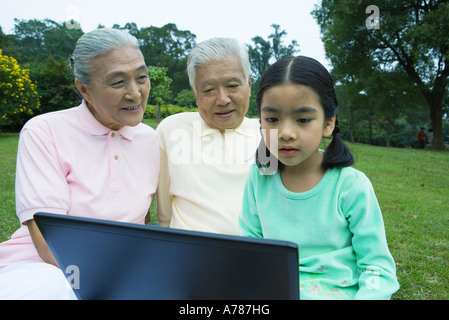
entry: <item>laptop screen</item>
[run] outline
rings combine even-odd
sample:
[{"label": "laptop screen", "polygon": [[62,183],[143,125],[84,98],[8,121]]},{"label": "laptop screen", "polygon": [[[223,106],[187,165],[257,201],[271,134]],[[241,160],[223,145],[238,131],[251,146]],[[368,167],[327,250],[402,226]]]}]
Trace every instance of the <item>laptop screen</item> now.
[{"label": "laptop screen", "polygon": [[61,269],[66,275],[79,299],[145,299],[168,300],[237,300],[241,299],[250,300],[299,299],[298,250],[296,244],[284,241],[251,238],[175,229],[45,213],[37,213],[34,217],[37,224],[55,257]]}]

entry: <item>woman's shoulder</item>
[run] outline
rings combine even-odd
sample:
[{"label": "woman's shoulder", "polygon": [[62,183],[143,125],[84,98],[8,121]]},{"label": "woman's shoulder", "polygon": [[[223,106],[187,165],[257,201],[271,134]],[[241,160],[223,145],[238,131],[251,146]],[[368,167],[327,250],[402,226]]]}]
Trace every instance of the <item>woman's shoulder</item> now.
[{"label": "woman's shoulder", "polygon": [[22,129],[22,131],[29,129],[33,130],[45,130],[49,128],[54,124],[58,124],[63,126],[67,128],[66,123],[67,122],[73,121],[74,117],[74,113],[76,112],[77,107],[62,110],[54,111],[38,115],[32,118],[26,122]]}]

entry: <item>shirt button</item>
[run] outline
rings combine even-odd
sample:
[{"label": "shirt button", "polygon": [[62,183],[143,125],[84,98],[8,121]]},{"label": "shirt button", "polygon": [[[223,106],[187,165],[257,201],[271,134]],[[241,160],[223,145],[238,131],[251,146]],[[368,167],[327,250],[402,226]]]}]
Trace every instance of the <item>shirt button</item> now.
[{"label": "shirt button", "polygon": [[114,137],[115,135],[114,131],[112,134],[111,132],[111,137]]},{"label": "shirt button", "polygon": [[118,160],[119,158],[116,154],[114,157],[115,160]]}]

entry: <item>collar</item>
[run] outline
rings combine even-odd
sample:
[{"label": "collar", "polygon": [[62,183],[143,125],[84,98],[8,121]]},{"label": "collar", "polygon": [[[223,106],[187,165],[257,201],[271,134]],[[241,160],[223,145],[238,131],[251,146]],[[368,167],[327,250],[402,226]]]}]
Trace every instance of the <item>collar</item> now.
[{"label": "collar", "polygon": [[[248,137],[252,138],[257,137],[259,130],[259,123],[257,119],[250,119],[245,117],[241,125],[234,129],[226,129],[223,133],[227,135],[230,134],[237,134]],[[213,135],[217,133],[222,133],[220,130],[210,127],[204,120],[199,113],[200,112],[196,112],[191,114],[193,115],[192,119],[193,129],[196,133],[202,137]]]},{"label": "collar", "polygon": [[128,140],[132,140],[134,136],[134,132],[133,127],[128,126],[124,126],[119,130],[113,130],[105,126],[98,121],[93,115],[88,108],[86,103],[84,99],[79,107],[78,105],[77,112],[80,121],[84,127],[90,134],[95,136],[106,135],[110,134],[112,132],[116,132]]}]

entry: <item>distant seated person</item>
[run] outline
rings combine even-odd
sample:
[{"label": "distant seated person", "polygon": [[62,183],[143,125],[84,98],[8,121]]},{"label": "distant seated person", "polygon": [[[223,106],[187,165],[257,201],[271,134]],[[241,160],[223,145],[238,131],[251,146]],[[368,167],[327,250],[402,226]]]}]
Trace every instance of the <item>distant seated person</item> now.
[{"label": "distant seated person", "polygon": [[425,129],[423,126],[419,132],[418,131],[417,138],[418,144],[418,148],[422,148],[421,149],[425,148],[427,136],[426,137]]},{"label": "distant seated person", "polygon": [[112,29],[99,29],[85,34],[78,40],[71,61],[74,72],[76,86],[83,98],[81,105],[70,109],[40,115],[27,122],[21,131],[18,149],[16,176],[16,210],[21,226],[9,240],[0,244],[0,299],[75,299],[74,294],[33,219],[33,215],[38,212],[45,212],[143,224],[149,214],[149,208],[155,196],[159,171],[159,147],[156,132],[150,127],[141,123],[149,95],[150,85],[147,68],[136,38],[124,31]]},{"label": "distant seated person", "polygon": [[259,120],[246,118],[251,90],[251,71],[246,47],[233,39],[221,38],[213,38],[194,47],[189,54],[187,68],[190,84],[195,96],[199,112],[183,113],[168,117],[162,121],[156,130],[159,136],[161,156],[161,170],[157,194],[158,218],[160,226],[226,234],[240,234],[238,220],[245,183],[250,167],[255,161],[255,155],[260,139],[260,127]]}]

